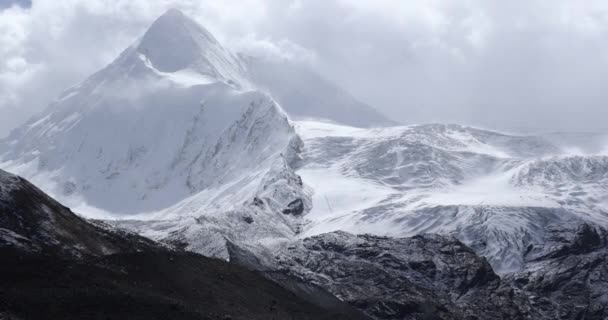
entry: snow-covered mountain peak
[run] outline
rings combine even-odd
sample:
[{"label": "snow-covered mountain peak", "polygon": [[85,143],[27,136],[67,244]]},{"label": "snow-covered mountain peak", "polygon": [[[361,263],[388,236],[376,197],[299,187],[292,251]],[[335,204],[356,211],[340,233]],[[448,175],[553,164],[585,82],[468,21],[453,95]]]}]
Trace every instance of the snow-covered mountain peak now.
[{"label": "snow-covered mountain peak", "polygon": [[144,35],[137,48],[139,53],[146,55],[157,69],[164,72],[174,72],[185,68],[194,63],[202,52],[209,46],[217,46],[218,42],[209,32],[198,25],[177,10],[169,10],[155,21],[150,27]]},{"label": "snow-covered mountain peak", "polygon": [[176,10],[170,10],[155,21],[150,27],[144,35],[137,48],[139,52],[147,56],[157,69],[164,72],[174,72],[186,68],[197,60],[201,52],[211,46],[216,46],[219,44],[212,35],[207,31]]},{"label": "snow-covered mountain peak", "polygon": [[285,152],[294,132],[285,113],[271,97],[258,91],[246,89],[238,60],[206,30],[177,10],[170,10],[155,21],[140,40],[121,54],[115,61],[68,91],[42,114],[11,134],[6,141],[0,141],[0,158],[5,162],[4,166],[33,179],[47,191],[71,205],[85,204],[113,213],[132,214],[156,211],[170,207],[200,191],[214,188],[218,194],[229,194],[221,189],[240,180],[250,183],[265,172]]},{"label": "snow-covered mountain peak", "polygon": [[240,61],[220,44],[211,33],[178,10],[171,9],[156,20],[146,32],[137,46],[136,53],[144,57],[156,71],[163,73],[172,73],[188,69],[200,74],[221,80],[243,84],[244,67]]},{"label": "snow-covered mountain peak", "polygon": [[[268,237],[281,238],[292,236],[297,231],[298,217],[310,208],[310,201],[291,165],[297,157],[298,139],[286,114],[270,95],[248,88],[238,61],[205,30],[179,12],[169,11],[155,22],[141,40],[126,50],[112,63],[67,92],[43,113],[11,134],[6,140],[0,141],[0,166],[34,181],[46,191],[88,217],[133,217],[146,221],[157,219],[174,221],[171,228],[167,222],[155,229],[161,236],[149,235],[157,239],[166,238],[169,232],[179,235],[186,234],[209,243],[192,248],[206,254],[227,258],[227,240],[236,241],[241,238],[255,246],[257,241]],[[250,225],[265,224],[265,229],[256,229]]]}]

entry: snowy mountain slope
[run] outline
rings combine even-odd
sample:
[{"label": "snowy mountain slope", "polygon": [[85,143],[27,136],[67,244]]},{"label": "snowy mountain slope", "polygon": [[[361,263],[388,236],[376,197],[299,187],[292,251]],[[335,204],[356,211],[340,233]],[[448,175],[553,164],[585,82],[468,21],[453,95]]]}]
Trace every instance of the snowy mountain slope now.
[{"label": "snowy mountain slope", "polygon": [[[228,243],[233,242],[264,255],[267,248],[292,238],[300,231],[302,217],[311,207],[310,195],[293,170],[299,159],[300,141],[286,115],[273,98],[254,88],[267,85],[259,75],[261,70],[230,53],[207,31],[177,10],[170,10],[154,22],[144,35],[109,65],[78,85],[69,89],[44,112],[0,142],[0,166],[28,178],[52,195],[87,217],[126,220],[116,223],[158,240],[174,243],[207,255],[229,258]],[[329,118],[336,121],[363,111],[374,124],[387,121],[372,109],[359,103],[339,88],[320,78],[309,70],[299,69],[286,63],[279,67],[286,68],[279,96],[290,103],[299,102],[289,109],[297,115],[303,112],[312,117],[325,118],[325,114],[314,113],[330,110]],[[314,82],[284,82],[293,71]],[[309,103],[320,96],[323,104],[309,110]]]},{"label": "snowy mountain slope", "polygon": [[[194,192],[230,181],[239,175],[235,168],[253,170],[255,165],[268,165],[287,145],[293,134],[286,118],[271,99],[255,92],[236,92],[222,85],[214,85],[190,88],[186,90],[170,88],[122,105],[122,110],[112,111],[110,106],[116,106],[110,98],[103,107],[91,111],[75,110],[70,117],[78,118],[67,127],[53,121],[55,114],[31,126],[25,134],[14,137],[12,151],[3,158],[11,169],[13,162],[22,167],[21,159],[29,160],[23,172],[15,168],[18,173],[29,175],[35,181],[46,178],[48,172],[56,182],[51,192],[59,197],[77,195],[89,205],[114,213],[129,214],[163,209],[189,196]],[[245,148],[247,141],[235,141],[239,147],[226,142],[240,130],[238,134],[258,142]],[[266,148],[266,142],[277,149]],[[73,206],[79,203],[72,201],[67,202]],[[252,158],[260,162],[246,162]],[[252,150],[263,145],[265,149]],[[263,126],[278,126],[271,129]]]},{"label": "snowy mountain slope", "polygon": [[[117,60],[79,85],[69,90],[40,116],[14,132],[0,144],[0,162],[2,167],[29,178],[48,192],[87,217],[108,218],[126,218],[149,221],[176,221],[176,226],[163,228],[154,238],[160,240],[176,233],[186,233],[196,237],[217,239],[209,248],[226,258],[225,250],[219,249],[231,234],[237,235],[253,246],[266,238],[293,237],[300,219],[296,217],[310,208],[310,201],[293,169],[300,142],[285,113],[272,98],[250,88],[243,67],[209,33],[179,12],[170,10],[155,22],[141,40],[121,54]],[[200,225],[190,221],[205,221],[204,228],[210,234],[201,234]],[[268,224],[268,231],[250,226],[252,224]],[[256,214],[265,217],[256,222]]]},{"label": "snowy mountain slope", "polygon": [[273,96],[285,109],[292,119],[300,120],[307,119],[320,119],[357,127],[391,126],[398,123],[389,119],[371,107],[359,101],[346,91],[303,64],[293,61],[268,58],[246,58],[249,73],[255,85]]},{"label": "snowy mountain slope", "polygon": [[310,236],[338,230],[398,237],[410,236],[422,233],[436,233],[453,235],[487,258],[498,273],[505,273],[520,270],[524,264],[524,254],[529,245],[543,243],[545,226],[580,221],[608,225],[606,197],[606,156],[574,157],[563,155],[561,150],[542,139],[534,137],[514,136],[455,125],[428,125],[374,129],[361,129],[311,121],[296,122],[296,131],[304,139],[303,160],[297,172],[313,193],[312,209],[306,217],[310,222],[304,227],[302,237]]},{"label": "snowy mountain slope", "polygon": [[[276,161],[267,173],[263,173],[257,178],[249,176],[244,179],[254,179],[250,182],[241,180],[223,187],[218,194],[216,190],[205,190],[166,209],[152,215],[144,214],[109,222],[117,226],[131,230],[150,238],[192,251],[219,258],[230,260],[229,244],[234,243],[240,247],[254,253],[262,258],[270,255],[274,248],[290,241],[301,231],[302,216],[311,206],[310,198],[303,190],[302,181],[284,161]],[[300,211],[296,210],[300,204]]]},{"label": "snowy mountain slope", "polygon": [[246,66],[235,56],[227,50],[216,40],[214,36],[197,23],[186,17],[179,10],[171,9],[153,23],[136,46],[136,52],[146,57],[149,62],[156,72],[171,74],[175,77],[182,75],[191,74],[199,77],[206,76],[215,81],[220,80],[230,84],[243,86],[248,83],[245,78]]}]

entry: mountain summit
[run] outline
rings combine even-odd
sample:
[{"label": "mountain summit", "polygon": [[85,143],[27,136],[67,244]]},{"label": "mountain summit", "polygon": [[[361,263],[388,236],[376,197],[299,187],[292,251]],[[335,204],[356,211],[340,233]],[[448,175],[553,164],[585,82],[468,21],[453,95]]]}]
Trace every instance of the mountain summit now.
[{"label": "mountain summit", "polygon": [[180,11],[175,9],[171,9],[155,21],[144,35],[137,47],[137,53],[145,56],[154,68],[161,72],[174,72],[186,69],[191,69],[201,74],[215,78],[235,81],[243,76],[244,66],[215,39],[213,35]]},{"label": "mountain summit", "polygon": [[[250,88],[238,61],[206,31],[177,10],[170,10],[153,23],[144,36],[109,65],[68,91],[42,114],[0,142],[0,161],[8,169],[29,178],[46,191],[88,217],[132,218],[149,221],[162,221],[160,226],[144,228],[148,230],[156,229],[158,233],[149,236],[159,240],[169,235],[180,238],[198,239],[191,249],[207,255],[229,259],[228,242],[261,247],[256,241],[268,238],[290,238],[298,231],[299,217],[309,209],[309,198],[299,177],[294,173],[300,141],[286,114],[270,95]],[[266,227],[256,228],[257,223]]]}]

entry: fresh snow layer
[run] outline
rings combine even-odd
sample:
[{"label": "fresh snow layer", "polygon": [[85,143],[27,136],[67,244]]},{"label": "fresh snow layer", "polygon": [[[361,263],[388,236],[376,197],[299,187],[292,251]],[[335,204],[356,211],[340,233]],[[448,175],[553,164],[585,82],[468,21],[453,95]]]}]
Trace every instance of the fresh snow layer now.
[{"label": "fresh snow layer", "polygon": [[523,207],[532,207],[536,206],[545,207],[556,208],[560,206],[557,200],[552,200],[549,196],[537,191],[524,188],[518,188],[511,183],[512,176],[517,170],[517,169],[496,174],[472,179],[461,185],[453,186],[438,191],[431,194],[422,201],[428,205],[456,205],[479,206],[487,205],[500,206]]},{"label": "fresh snow layer", "polygon": [[356,221],[349,221],[353,214],[366,208],[377,206],[395,191],[390,189],[366,180],[354,177],[347,177],[334,170],[306,168],[298,171],[298,173],[309,187],[313,189],[313,194],[312,198],[313,204],[312,208],[306,218],[314,222],[314,226],[300,236],[303,237],[340,230],[356,230],[354,226],[350,226],[346,225]]},{"label": "fresh snow layer", "polygon": [[371,129],[367,129],[355,127],[324,121],[295,121],[294,125],[297,129],[298,134],[303,138],[308,140],[310,139],[326,137],[341,137],[364,138],[372,138],[381,139],[391,137],[397,137],[406,127],[391,127]]},{"label": "fresh snow layer", "polygon": [[397,237],[410,236],[421,233],[438,233],[454,235],[488,258],[498,272],[504,273],[518,271],[524,263],[523,254],[528,246],[542,241],[543,227],[547,224],[581,220],[608,225],[606,195],[608,189],[607,156],[571,157],[545,140],[530,136],[512,136],[458,125],[429,125],[366,129],[315,121],[296,121],[296,131],[304,141],[301,165],[297,172],[312,191],[312,207],[301,235],[302,238],[338,230]]},{"label": "fresh snow layer", "polygon": [[86,217],[119,219],[117,223],[158,240],[166,240],[176,244],[186,242],[188,248],[208,255],[228,259],[228,241],[255,248],[261,244],[276,243],[275,239],[292,238],[298,230],[299,220],[294,216],[281,213],[293,202],[298,200],[304,212],[310,208],[310,201],[293,169],[300,143],[286,114],[271,97],[251,87],[242,63],[226,50],[205,30],[175,10],[171,10],[157,20],[140,40],[121,54],[114,62],[66,92],[43,113],[0,142],[0,167],[28,178],[48,193]]}]

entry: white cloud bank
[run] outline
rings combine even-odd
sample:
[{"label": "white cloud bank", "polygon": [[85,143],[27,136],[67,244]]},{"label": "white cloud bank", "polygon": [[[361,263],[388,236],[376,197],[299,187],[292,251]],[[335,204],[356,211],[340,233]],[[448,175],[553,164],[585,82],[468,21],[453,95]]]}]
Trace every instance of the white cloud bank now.
[{"label": "white cloud bank", "polygon": [[314,63],[328,77],[344,86],[356,96],[401,122],[459,122],[506,129],[530,128],[608,131],[608,91],[604,88],[608,78],[608,1],[536,0],[425,0],[409,1],[387,0],[205,0],[118,0],[34,0],[30,9],[14,5],[0,11],[0,136],[45,106],[62,91],[108,63],[123,49],[134,41],[156,17],[170,7],[179,8],[196,19],[231,48],[260,55],[275,55]]}]

